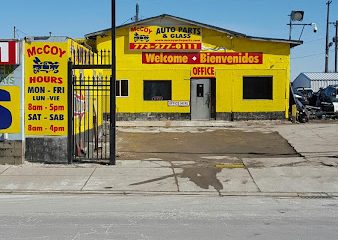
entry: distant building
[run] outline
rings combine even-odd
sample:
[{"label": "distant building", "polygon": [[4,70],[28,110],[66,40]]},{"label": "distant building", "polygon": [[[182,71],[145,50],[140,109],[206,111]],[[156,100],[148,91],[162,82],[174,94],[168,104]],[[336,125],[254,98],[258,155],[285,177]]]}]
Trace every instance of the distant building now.
[{"label": "distant building", "polygon": [[312,73],[302,73],[292,82],[293,89],[296,89],[300,87],[309,88],[310,88],[315,92],[317,92],[320,88],[324,88],[330,85],[337,85],[338,83],[338,73],[328,73],[314,72]]}]

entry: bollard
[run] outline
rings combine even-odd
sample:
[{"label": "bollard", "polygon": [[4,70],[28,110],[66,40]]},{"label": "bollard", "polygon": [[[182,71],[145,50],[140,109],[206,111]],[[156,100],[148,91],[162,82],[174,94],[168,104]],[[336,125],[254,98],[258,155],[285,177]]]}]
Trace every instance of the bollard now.
[{"label": "bollard", "polygon": [[294,103],[292,106],[292,122],[295,123],[296,123],[297,113],[297,107]]}]

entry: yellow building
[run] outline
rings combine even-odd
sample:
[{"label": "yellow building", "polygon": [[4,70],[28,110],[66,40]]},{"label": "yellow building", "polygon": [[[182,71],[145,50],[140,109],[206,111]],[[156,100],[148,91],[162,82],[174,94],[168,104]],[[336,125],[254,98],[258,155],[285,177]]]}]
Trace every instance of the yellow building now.
[{"label": "yellow building", "polygon": [[[212,119],[222,120],[237,119],[280,119],[288,117],[290,72],[290,48],[300,45],[301,41],[255,37],[213,26],[169,15],[161,15],[137,22],[117,27],[116,45],[117,73],[117,119],[123,120],[144,119],[189,119],[193,120]],[[85,35],[87,40],[91,40],[99,52],[103,49],[111,49],[111,37],[110,28]]]}]

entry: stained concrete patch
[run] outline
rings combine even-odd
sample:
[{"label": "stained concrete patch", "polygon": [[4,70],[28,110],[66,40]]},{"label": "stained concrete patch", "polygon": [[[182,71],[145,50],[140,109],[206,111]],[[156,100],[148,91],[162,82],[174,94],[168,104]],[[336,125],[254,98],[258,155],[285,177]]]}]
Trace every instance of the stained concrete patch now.
[{"label": "stained concrete patch", "polygon": [[259,188],[260,188],[262,192],[338,192],[338,169],[333,167],[304,166],[300,166],[296,167],[281,167],[259,168],[250,168],[249,170]]},{"label": "stained concrete patch", "polygon": [[164,159],[159,158],[147,158],[149,159],[144,159],[144,161],[160,161]]},{"label": "stained concrete patch", "polygon": [[203,191],[210,192],[240,192],[244,191],[251,192],[257,192],[258,190],[246,169],[232,169],[210,168],[185,168],[181,169],[174,169],[177,176],[180,191],[185,192]]},{"label": "stained concrete patch", "polygon": [[309,162],[305,159],[301,157],[294,157],[292,158],[243,158],[242,160],[246,167],[249,168],[255,168],[274,167],[293,166],[298,166],[308,164]]},{"label": "stained concrete patch", "polygon": [[161,161],[157,159],[155,160],[127,160],[129,161],[122,160],[118,160],[116,161],[116,165],[117,167],[136,168],[155,168],[166,167],[170,167],[171,165],[169,162],[165,161]]},{"label": "stained concrete patch", "polygon": [[0,174],[1,174],[9,168],[10,168],[10,166],[4,165],[0,165]]},{"label": "stained concrete patch", "polygon": [[246,169],[223,169],[217,176],[223,184],[223,189],[220,193],[235,192],[258,192],[259,190],[258,188],[253,181],[253,180],[250,175]]},{"label": "stained concrete patch", "polygon": [[149,168],[145,169],[139,168],[110,168],[112,169],[104,168],[97,168],[96,170],[86,185],[83,190],[105,190],[134,191],[145,191],[154,192],[158,191],[165,192],[177,192],[178,188],[177,187],[172,169],[168,168]]},{"label": "stained concrete patch", "polygon": [[223,186],[221,182],[217,177],[217,173],[221,172],[223,170],[219,168],[204,167],[206,168],[187,167],[182,169],[175,169],[176,177],[177,175],[178,183],[181,192],[196,191],[204,191],[215,192],[215,191],[219,192],[223,190]]},{"label": "stained concrete patch", "polygon": [[170,164],[171,162],[173,168],[184,168],[182,169],[189,168],[204,168],[202,167],[209,168],[216,168],[214,167],[223,168],[228,168],[226,167],[233,168],[236,164],[236,167],[244,167],[243,163],[240,159],[236,157],[224,156],[215,156],[215,158],[212,156],[208,156],[205,158],[201,157],[201,159],[198,159],[194,161],[171,161]]},{"label": "stained concrete patch", "polygon": [[192,166],[197,163],[194,161],[171,161],[173,167],[176,168],[182,168],[182,166]]},{"label": "stained concrete patch", "polygon": [[226,156],[222,155],[220,156],[204,156],[200,158],[204,159],[217,160],[224,160],[232,161],[236,161],[240,160],[236,157]]},{"label": "stained concrete patch", "polygon": [[81,190],[88,178],[88,176],[61,176],[63,175],[55,176],[41,176],[32,178],[32,176],[20,176],[20,177],[12,175],[5,175],[7,176],[0,175],[0,190],[14,190],[19,191],[17,190],[26,191],[60,191]]},{"label": "stained concrete patch", "polygon": [[85,176],[89,177],[92,172],[93,172],[95,168],[71,168],[61,167],[57,168],[39,167],[33,167],[17,166],[13,166],[2,174],[4,176]]},{"label": "stained concrete patch", "polygon": [[338,156],[336,157],[321,157],[307,158],[311,163],[320,165],[334,167],[338,167]]}]

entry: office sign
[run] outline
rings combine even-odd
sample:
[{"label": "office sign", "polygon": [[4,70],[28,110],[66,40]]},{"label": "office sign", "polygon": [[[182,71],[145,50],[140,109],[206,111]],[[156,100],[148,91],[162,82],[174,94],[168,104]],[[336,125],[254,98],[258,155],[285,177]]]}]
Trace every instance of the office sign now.
[{"label": "office sign", "polygon": [[193,67],[191,71],[191,77],[194,78],[215,78],[216,76],[215,71],[215,67]]}]

